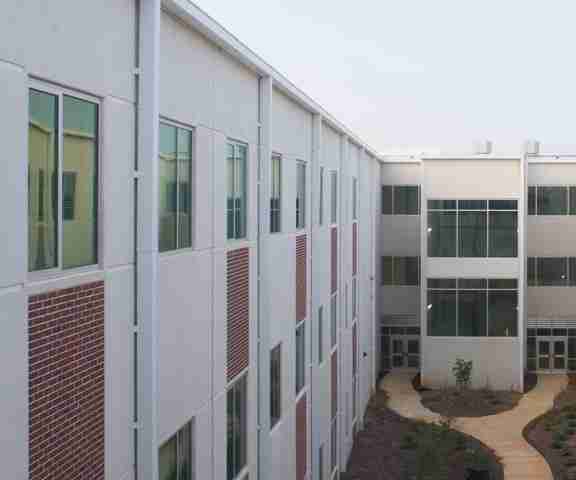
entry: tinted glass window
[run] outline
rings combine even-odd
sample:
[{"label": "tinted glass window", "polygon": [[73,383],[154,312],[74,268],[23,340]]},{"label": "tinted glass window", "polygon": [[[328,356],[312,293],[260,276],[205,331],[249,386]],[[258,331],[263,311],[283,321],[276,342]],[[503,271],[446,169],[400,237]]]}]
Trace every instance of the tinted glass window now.
[{"label": "tinted glass window", "polygon": [[532,186],[528,187],[528,214],[531,215],[535,215],[536,213],[536,188],[535,186]]},{"label": "tinted glass window", "polygon": [[428,215],[428,256],[433,257],[457,257],[456,238],[456,212],[441,212],[431,211]]},{"label": "tinted glass window", "polygon": [[393,187],[388,185],[382,186],[381,201],[382,214],[393,214]]},{"label": "tinted glass window", "polygon": [[558,187],[554,186],[550,187],[542,186],[537,189],[537,197],[538,215],[563,215],[567,214],[568,201],[567,194],[567,187]]},{"label": "tinted glass window", "polygon": [[487,206],[487,201],[485,200],[459,200],[458,203],[458,208],[462,210],[486,210]]},{"label": "tinted glass window", "polygon": [[427,314],[428,320],[428,336],[454,336],[457,334],[456,329],[456,291],[440,291],[428,291],[428,298]]},{"label": "tinted glass window", "polygon": [[487,292],[485,291],[460,291],[458,297],[458,336],[486,336],[487,326]]},{"label": "tinted glass window", "polygon": [[528,257],[527,262],[527,274],[528,286],[536,286],[538,285],[536,268],[536,258],[534,257]]},{"label": "tinted glass window", "polygon": [[456,209],[457,201],[455,200],[428,200],[428,209],[431,210],[452,210]]},{"label": "tinted glass window", "polygon": [[487,252],[487,213],[484,211],[460,211],[458,217],[459,223],[458,227],[459,233],[459,257],[485,257]]},{"label": "tinted glass window", "polygon": [[568,275],[567,268],[567,259],[563,257],[549,257],[545,258],[537,258],[537,264],[538,284],[546,286],[563,286],[567,284]]},{"label": "tinted glass window", "polygon": [[488,316],[489,336],[517,336],[517,293],[514,291],[488,291],[488,301],[489,305]]},{"label": "tinted glass window", "polygon": [[395,285],[414,286],[419,285],[419,257],[396,257],[395,266]]},{"label": "tinted glass window", "polygon": [[394,186],[394,213],[401,215],[415,215],[419,214],[419,186]]},{"label": "tinted glass window", "polygon": [[512,212],[490,212],[489,219],[489,256],[494,257],[517,257],[517,238],[518,234],[517,217],[517,212]]}]

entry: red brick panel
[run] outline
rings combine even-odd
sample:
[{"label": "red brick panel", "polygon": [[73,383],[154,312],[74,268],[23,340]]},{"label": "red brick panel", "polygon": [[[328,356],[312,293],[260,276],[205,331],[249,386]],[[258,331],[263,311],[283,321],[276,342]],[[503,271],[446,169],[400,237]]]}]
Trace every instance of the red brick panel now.
[{"label": "red brick panel", "polygon": [[29,480],[104,480],[104,430],[105,426],[104,405],[105,394],[104,363],[104,283],[100,281],[28,297],[29,366]]},{"label": "red brick panel", "polygon": [[335,350],[331,357],[331,393],[332,397],[331,402],[331,409],[332,419],[335,419],[338,409],[338,361],[337,350]]},{"label": "red brick panel", "polygon": [[243,248],[228,252],[227,257],[227,380],[231,381],[249,365],[249,308],[250,304],[249,283],[249,248]]},{"label": "red brick panel", "polygon": [[306,235],[301,235],[296,238],[296,321],[297,323],[304,319],[307,313],[307,239]]},{"label": "red brick panel", "polygon": [[353,270],[353,276],[357,275],[358,251],[357,235],[358,225],[357,223],[353,223],[353,229],[352,234],[353,232],[352,243],[352,250]]},{"label": "red brick panel", "polygon": [[307,464],[307,412],[306,395],[304,394],[299,400],[296,406],[296,480],[306,480]]},{"label": "red brick panel", "polygon": [[338,277],[338,231],[337,227],[332,227],[331,232],[331,293],[335,293],[337,291]]},{"label": "red brick panel", "polygon": [[353,365],[353,374],[356,374],[357,370],[357,324],[356,322],[353,326],[352,331],[352,351],[353,357],[352,361]]}]

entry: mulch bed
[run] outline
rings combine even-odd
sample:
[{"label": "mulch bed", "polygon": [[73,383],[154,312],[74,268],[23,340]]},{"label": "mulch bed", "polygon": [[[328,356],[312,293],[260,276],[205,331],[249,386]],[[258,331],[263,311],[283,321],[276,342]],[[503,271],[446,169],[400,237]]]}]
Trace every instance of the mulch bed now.
[{"label": "mulch bed", "polygon": [[568,388],[555,397],[554,408],[545,414],[531,421],[523,430],[523,434],[527,441],[542,454],[550,466],[556,480],[576,480],[576,375],[570,374]]},{"label": "mulch bed", "polygon": [[[440,390],[429,389],[424,387],[420,384],[420,374],[413,379],[413,386],[420,394],[422,404],[432,411],[446,417],[480,417],[498,414],[513,409],[518,403],[524,394],[512,391],[496,391],[488,389],[481,389],[477,390],[467,389],[460,392],[454,388],[448,388]],[[530,376],[527,383],[528,388],[532,389],[535,385],[535,380]]]},{"label": "mulch bed", "polygon": [[[504,480],[502,467],[493,451],[477,440],[456,431],[407,419],[398,415],[386,406],[386,392],[379,391],[372,397],[366,412],[364,429],[357,434],[346,472],[340,475],[343,480]],[[476,470],[478,476],[470,476],[470,469]]]}]

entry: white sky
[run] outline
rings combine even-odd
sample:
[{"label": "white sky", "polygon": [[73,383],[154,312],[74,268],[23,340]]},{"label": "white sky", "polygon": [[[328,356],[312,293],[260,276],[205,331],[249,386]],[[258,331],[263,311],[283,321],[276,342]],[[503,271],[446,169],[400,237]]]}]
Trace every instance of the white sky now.
[{"label": "white sky", "polygon": [[536,139],[546,144],[576,144],[576,0],[358,0],[354,2],[338,0],[194,0],[198,5],[372,146],[382,151],[404,146],[438,146],[442,148],[473,144],[474,140],[491,139],[497,148],[519,146],[525,139]]}]

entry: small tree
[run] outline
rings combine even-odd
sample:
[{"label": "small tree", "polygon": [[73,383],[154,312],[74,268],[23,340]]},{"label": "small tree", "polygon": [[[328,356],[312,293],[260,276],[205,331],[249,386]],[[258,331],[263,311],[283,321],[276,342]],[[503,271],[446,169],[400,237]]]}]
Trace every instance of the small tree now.
[{"label": "small tree", "polygon": [[471,379],[473,364],[472,360],[466,361],[460,358],[457,358],[453,367],[452,371],[456,380],[456,383],[459,390],[463,390],[469,387]]}]

